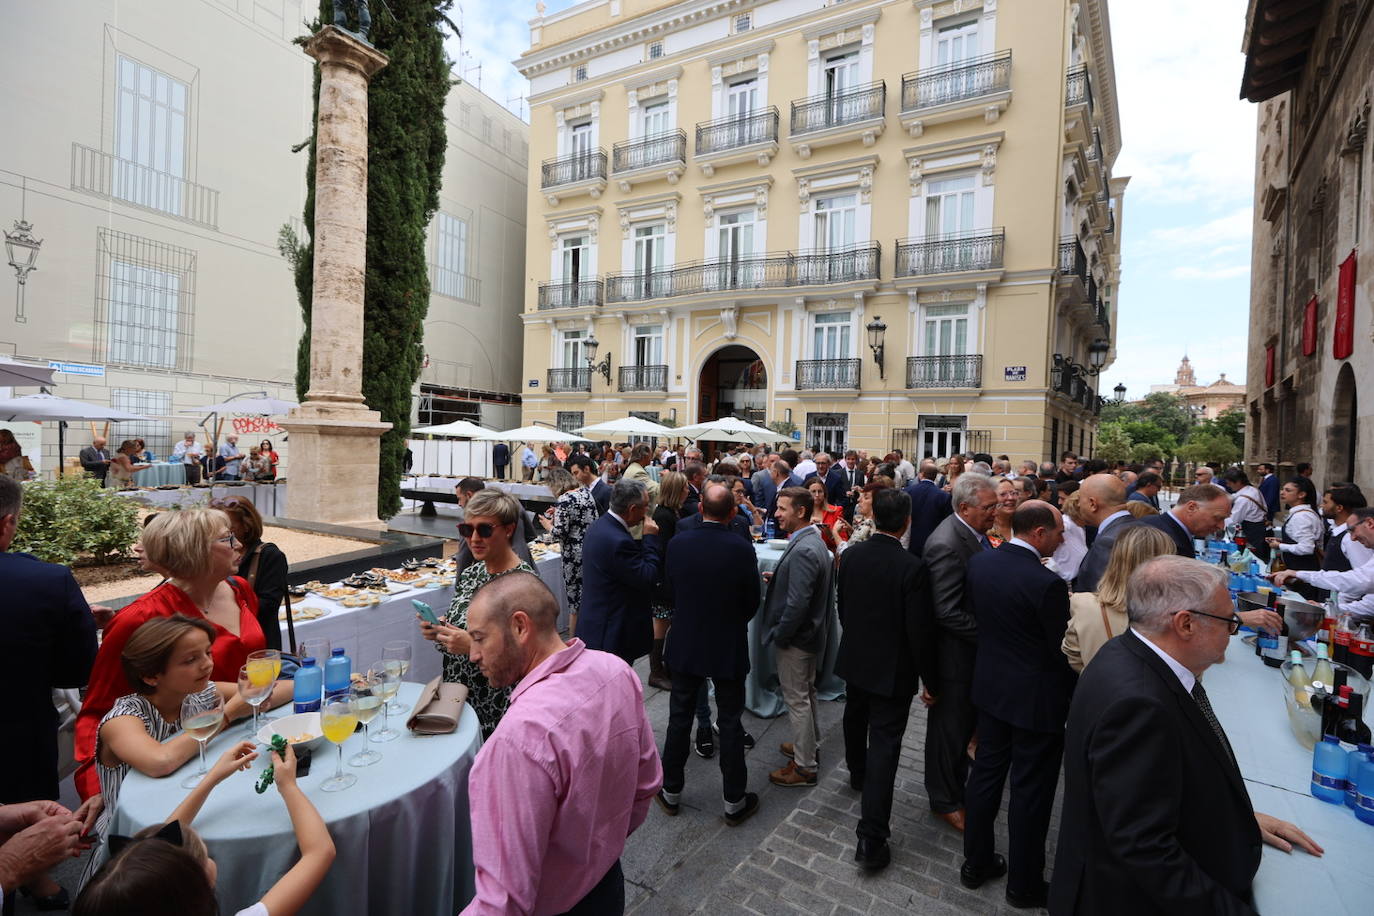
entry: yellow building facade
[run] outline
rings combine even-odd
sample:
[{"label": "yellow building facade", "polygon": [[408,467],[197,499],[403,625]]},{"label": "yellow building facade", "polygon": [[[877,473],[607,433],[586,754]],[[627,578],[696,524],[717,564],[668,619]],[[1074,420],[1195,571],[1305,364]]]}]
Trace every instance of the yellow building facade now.
[{"label": "yellow building facade", "polygon": [[572,428],[633,413],[685,425],[731,414],[760,422],[791,421],[802,445],[939,457],[963,450],[1041,459],[1064,449],[1090,452],[1099,401],[1092,367],[1113,359],[1124,178],[1111,177],[1120,135],[1106,0],[680,0],[593,0],[531,21],[531,47],[516,64],[530,81],[531,154],[522,420]]}]

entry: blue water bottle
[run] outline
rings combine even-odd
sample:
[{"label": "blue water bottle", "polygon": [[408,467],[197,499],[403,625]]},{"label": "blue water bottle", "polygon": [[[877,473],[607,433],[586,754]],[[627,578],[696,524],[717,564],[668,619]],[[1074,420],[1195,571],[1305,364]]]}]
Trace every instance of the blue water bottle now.
[{"label": "blue water bottle", "polygon": [[325,702],[340,696],[346,698],[349,693],[352,669],[351,659],[345,654],[344,648],[340,647],[332,649],[332,655],[325,663],[323,675]]},{"label": "blue water bottle", "polygon": [[1339,805],[1343,804],[1345,799],[1345,786],[1348,770],[1347,754],[1342,748],[1336,735],[1324,735],[1321,742],[1317,743],[1314,748],[1310,793],[1315,797],[1326,802]]},{"label": "blue water bottle", "polygon": [[1358,771],[1358,798],[1355,814],[1358,819],[1368,824],[1374,825],[1374,753],[1370,753],[1370,759],[1359,764]]},{"label": "blue water bottle", "polygon": [[1348,764],[1345,803],[1348,807],[1354,809],[1358,807],[1358,785],[1359,771],[1361,764],[1371,761],[1371,754],[1374,750],[1374,745],[1363,743],[1359,743],[1356,748],[1348,753]]},{"label": "blue water bottle", "polygon": [[294,678],[293,709],[295,713],[319,712],[321,708],[322,673],[314,657],[305,657]]}]

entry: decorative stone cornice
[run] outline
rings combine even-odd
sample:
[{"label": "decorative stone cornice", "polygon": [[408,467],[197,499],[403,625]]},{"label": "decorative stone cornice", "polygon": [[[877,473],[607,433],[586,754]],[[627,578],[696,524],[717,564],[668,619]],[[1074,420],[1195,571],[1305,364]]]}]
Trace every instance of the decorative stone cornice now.
[{"label": "decorative stone cornice", "polygon": [[874,7],[844,15],[833,17],[814,24],[802,30],[802,37],[808,40],[817,39],[838,32],[876,23],[881,15],[881,7]]}]

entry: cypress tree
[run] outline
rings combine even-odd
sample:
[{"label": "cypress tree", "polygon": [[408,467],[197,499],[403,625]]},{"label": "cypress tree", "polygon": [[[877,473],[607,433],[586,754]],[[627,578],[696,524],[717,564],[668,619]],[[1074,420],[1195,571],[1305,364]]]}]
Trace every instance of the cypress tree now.
[{"label": "cypress tree", "polygon": [[[418,378],[423,356],[423,325],[430,294],[426,255],[426,229],[436,209],[446,146],[444,103],[450,84],[450,64],[444,52],[442,26],[453,0],[372,0],[370,42],[389,57],[389,63],[371,79],[369,99],[368,219],[362,391],[368,405],[393,427],[381,437],[377,508],[380,517],[387,518],[400,510],[399,482],[410,425],[411,389]],[[299,399],[304,400],[309,384],[315,190],[315,124],[317,120],[320,76],[316,65],[314,87],[315,115],[308,144],[307,193],[303,216],[310,242],[297,242],[293,260],[304,329],[298,346],[296,384]],[[320,19],[311,25],[312,32],[333,20],[333,0],[320,0]],[[283,251],[292,244],[283,238]]]}]

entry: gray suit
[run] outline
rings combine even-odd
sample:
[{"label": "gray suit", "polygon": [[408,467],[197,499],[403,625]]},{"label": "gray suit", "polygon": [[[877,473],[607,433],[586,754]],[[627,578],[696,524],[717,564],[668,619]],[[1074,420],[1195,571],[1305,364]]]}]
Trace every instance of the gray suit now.
[{"label": "gray suit", "polygon": [[824,645],[827,623],[827,614],[834,569],[833,558],[815,526],[809,525],[792,537],[769,582],[764,602],[764,623],[767,628],[765,643],[773,642],[780,648],[797,648],[809,652],[819,652]]},{"label": "gray suit", "polygon": [[957,515],[949,515],[934,530],[925,543],[923,555],[929,574],[937,634],[938,674],[936,688],[937,703],[929,709],[926,739],[925,784],[933,811],[947,814],[962,808],[968,771],[967,747],[976,729],[976,713],[970,697],[977,641],[977,624],[965,587],[968,559],[986,548],[976,533]]},{"label": "gray suit", "polygon": [[93,446],[89,446],[80,450],[79,455],[79,460],[84,470],[103,483],[106,479],[112,454],[109,449],[97,449]]},{"label": "gray suit", "polygon": [[1128,513],[1115,519],[1107,527],[1105,532],[1099,529],[1091,547],[1081,563],[1074,582],[1074,592],[1095,592],[1106,569],[1115,540],[1130,527],[1137,523],[1133,516]]}]

